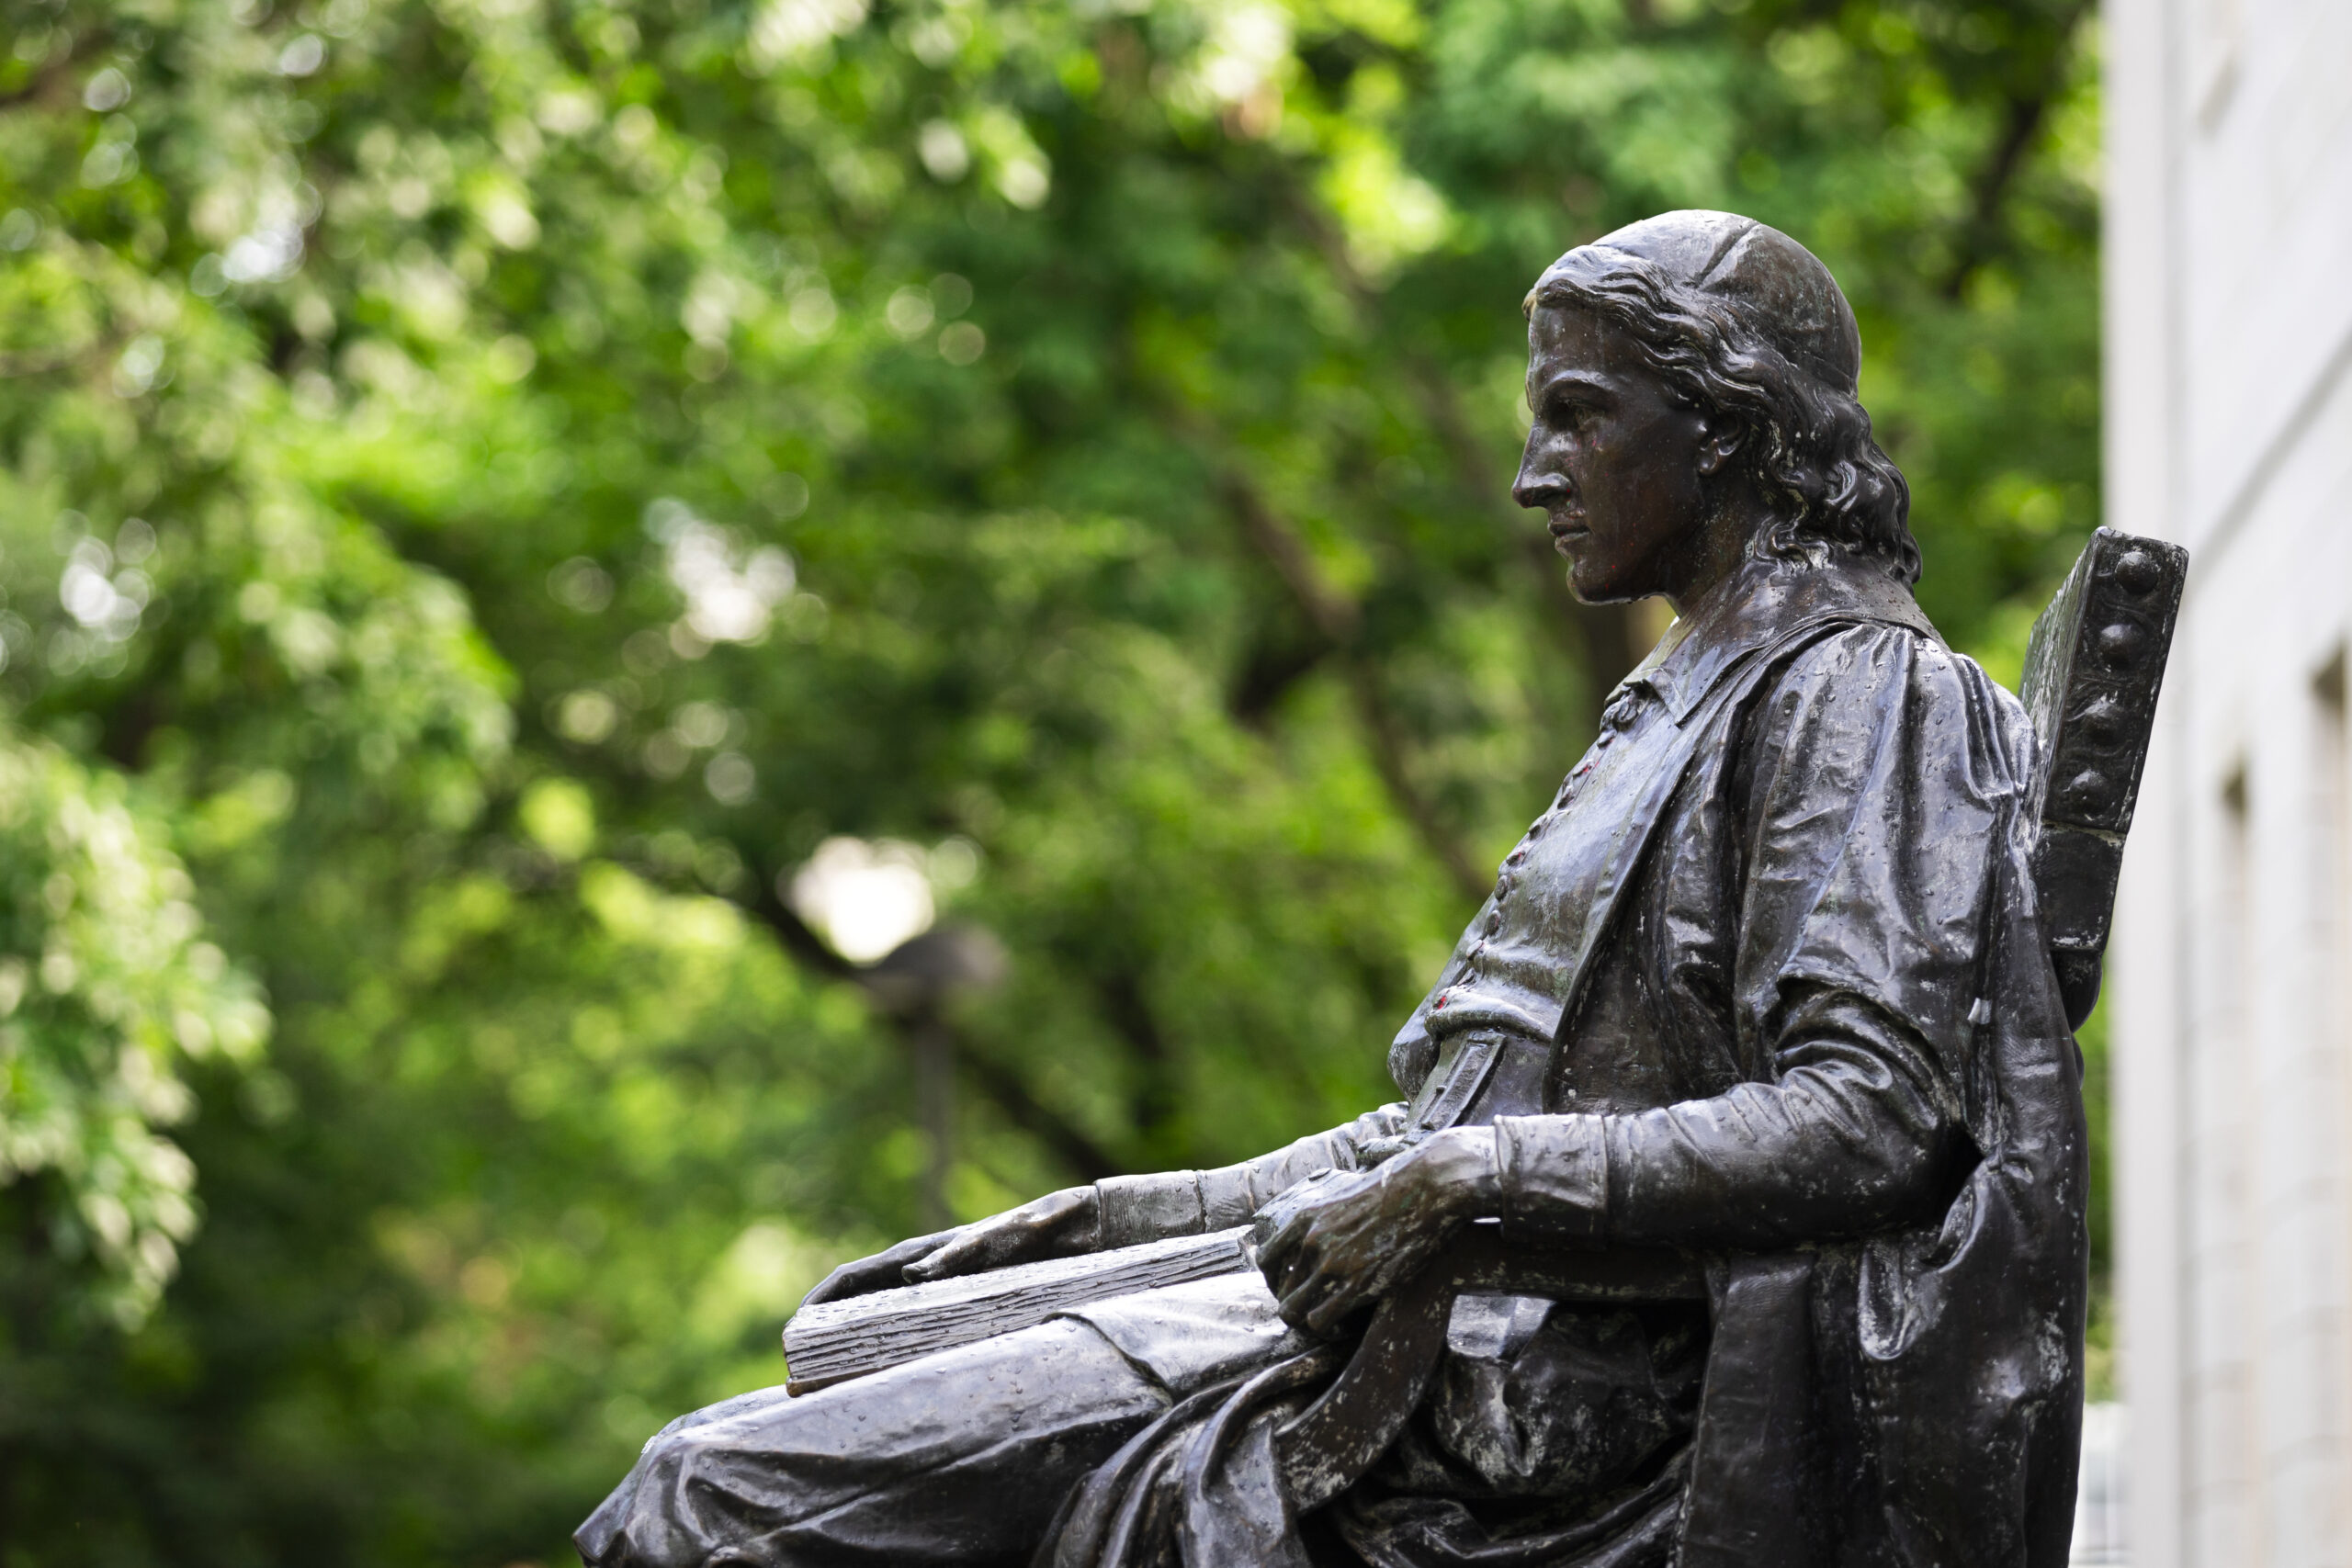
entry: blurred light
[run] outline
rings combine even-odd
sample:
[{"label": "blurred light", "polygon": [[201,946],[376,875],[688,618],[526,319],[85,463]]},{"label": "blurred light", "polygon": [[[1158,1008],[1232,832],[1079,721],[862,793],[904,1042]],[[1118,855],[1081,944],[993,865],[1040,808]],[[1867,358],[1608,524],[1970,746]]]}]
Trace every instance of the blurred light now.
[{"label": "blurred light", "polygon": [[673,715],[672,727],[682,741],[693,749],[708,749],[719,745],[726,738],[731,726],[731,716],[726,708],[711,702],[697,700],[684,704]]},{"label": "blurred light", "polygon": [[811,341],[820,339],[831,332],[838,317],[838,309],[828,288],[820,285],[800,290],[792,297],[787,311],[787,320],[793,330],[801,336]]},{"label": "blurred light", "polygon": [[974,29],[968,17],[952,8],[916,23],[907,30],[907,41],[911,51],[923,63],[935,69],[948,65],[970,38]]},{"label": "blurred light", "polygon": [[135,150],[126,141],[108,140],[96,142],[85,157],[81,173],[82,184],[90,188],[102,188],[128,178],[138,170],[138,159]]},{"label": "blurred light", "polygon": [[490,346],[485,355],[485,368],[494,380],[503,384],[510,384],[522,380],[536,366],[537,351],[527,339],[516,334],[507,334],[497,339]]},{"label": "blurred light", "polygon": [[648,738],[643,750],[643,760],[647,772],[655,778],[664,780],[675,779],[684,772],[691,758],[691,753],[682,741],[669,730],[663,729]]},{"label": "blurred light", "polygon": [[756,770],[751,761],[736,751],[725,751],[718,754],[707,764],[704,775],[706,786],[715,800],[725,806],[741,806],[752,798],[756,789]]},{"label": "blurred light", "polygon": [[584,557],[573,557],[559,564],[548,573],[548,583],[551,596],[570,609],[582,614],[594,614],[609,605],[614,591],[613,580],[596,562]]},{"label": "blurred light", "polygon": [[549,132],[561,135],[574,135],[590,129],[600,117],[600,106],[595,95],[584,89],[557,89],[545,94],[538,102],[537,115],[539,125]]},{"label": "blurred light", "polygon": [[748,48],[754,67],[763,72],[812,51],[834,38],[851,31],[864,22],[867,9],[865,0],[769,0],[751,25]]},{"label": "blurred light", "polygon": [[323,62],[325,51],[323,41],[314,34],[304,33],[288,42],[279,55],[277,64],[280,73],[294,77],[307,76],[316,72]]},{"label": "blurred light", "polygon": [[593,802],[585,788],[570,779],[548,779],[537,782],[524,794],[518,807],[517,818],[528,837],[559,859],[566,861],[577,861],[594,846],[596,831]]},{"label": "blurred light", "polygon": [[290,223],[261,228],[232,242],[221,262],[222,274],[229,281],[242,283],[284,279],[298,269],[304,251],[300,227]]},{"label": "blurred light", "polygon": [[130,85],[123,73],[113,66],[107,66],[96,73],[85,86],[83,98],[85,107],[95,112],[108,112],[119,107],[130,96]]},{"label": "blurred light", "polygon": [[151,332],[133,338],[119,356],[112,379],[117,395],[128,398],[145,393],[156,384],[164,361],[164,346],[160,337]]},{"label": "blurred light", "polygon": [[824,840],[810,858],[792,877],[786,891],[788,904],[844,957],[854,963],[872,963],[929,929],[937,916],[924,852],[916,845],[888,840],[871,841],[840,835]]},{"label": "blurred light", "polygon": [[556,728],[565,739],[582,744],[593,744],[602,741],[613,733],[620,716],[616,705],[602,691],[584,689],[568,694],[558,705]]},{"label": "blurred light", "polygon": [[788,521],[799,516],[807,510],[810,497],[808,484],[798,475],[788,471],[771,476],[760,488],[761,498],[772,514],[780,520]]},{"label": "blurred light", "polygon": [[927,291],[919,288],[900,288],[890,296],[885,309],[885,318],[891,331],[902,340],[910,340],[925,333],[935,320],[934,307]]},{"label": "blurred light", "polygon": [[929,292],[940,313],[950,318],[960,315],[972,303],[973,288],[968,280],[956,274],[944,272],[932,280]]},{"label": "blurred light", "polygon": [[1244,6],[1226,9],[1217,17],[1210,44],[1198,66],[1202,83],[1215,96],[1229,104],[1238,104],[1258,93],[1261,85],[1272,80],[1289,53],[1291,43],[1289,19],[1272,6]]},{"label": "blurred light", "polygon": [[979,327],[968,321],[956,321],[944,328],[940,334],[938,344],[940,355],[951,365],[967,366],[976,362],[985,351],[986,343],[985,334]]},{"label": "blurred light", "polygon": [[484,227],[498,244],[511,250],[528,249],[537,243],[540,234],[540,227],[536,217],[520,196],[511,190],[494,189],[480,200],[479,214]]},{"label": "blurred light", "polygon": [[958,128],[944,120],[935,119],[925,123],[919,131],[917,147],[920,159],[927,172],[940,183],[954,183],[967,172],[971,160],[967,143]]},{"label": "blurred light", "polygon": [[979,852],[971,840],[956,835],[944,840],[931,852],[929,869],[934,886],[952,891],[970,886],[977,878],[979,868]]},{"label": "blurred light", "polygon": [[74,545],[59,583],[60,604],[84,627],[97,632],[109,642],[123,642],[137,629],[141,615],[153,592],[152,584],[144,573],[130,568],[108,577],[114,562],[105,543],[85,537]]},{"label": "blurred light", "polygon": [[699,518],[681,502],[664,498],[648,509],[648,528],[666,547],[668,575],[686,599],[685,626],[704,643],[753,643],[766,635],[775,606],[792,595],[797,575],[789,555],[775,546],[753,548],[738,562],[739,545],[730,532]]},{"label": "blurred light", "polygon": [[1024,209],[1034,209],[1042,205],[1050,191],[1050,171],[1043,157],[1019,157],[1007,162],[998,173],[999,192],[1012,204]]}]

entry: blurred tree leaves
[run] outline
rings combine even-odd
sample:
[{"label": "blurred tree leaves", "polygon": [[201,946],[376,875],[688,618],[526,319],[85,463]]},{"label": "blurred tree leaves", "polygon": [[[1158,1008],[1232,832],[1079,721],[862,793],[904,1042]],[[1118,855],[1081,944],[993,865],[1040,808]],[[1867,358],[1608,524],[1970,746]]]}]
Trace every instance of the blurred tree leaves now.
[{"label": "blurred tree leaves", "polygon": [[[1839,272],[1864,324],[1867,400],[1915,487],[1928,607],[1951,637],[2013,678],[2027,620],[2095,518],[2094,63],[2078,0],[1340,0],[1063,3],[21,0],[0,62],[0,835],[11,851],[0,916],[0,1206],[12,1228],[0,1286],[0,1553],[8,1562],[556,1562],[567,1529],[668,1415],[776,1376],[780,1318],[831,1259],[915,1225],[928,1167],[913,1043],[944,1029],[956,1064],[944,1201],[964,1216],[1105,1171],[1233,1159],[1382,1098],[1385,1040],[1439,962],[1491,863],[1583,744],[1597,699],[1656,630],[1643,613],[1575,607],[1541,536],[1510,508],[1525,288],[1567,245],[1668,206],[1732,206],[1792,231]],[[831,838],[922,874],[946,931],[991,932],[1002,976],[941,997],[921,976],[961,950],[943,939],[867,970],[841,958],[792,878]]]}]

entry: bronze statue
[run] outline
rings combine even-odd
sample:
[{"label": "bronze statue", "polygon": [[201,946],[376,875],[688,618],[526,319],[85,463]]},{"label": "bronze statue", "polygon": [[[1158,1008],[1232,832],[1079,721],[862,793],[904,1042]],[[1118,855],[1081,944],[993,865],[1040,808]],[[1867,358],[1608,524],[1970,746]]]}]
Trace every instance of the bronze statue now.
[{"label": "bronze statue", "polygon": [[[1253,1224],[1255,1268],[1114,1295],[797,1397],[769,1389],[673,1422],[576,1538],[592,1565],[1034,1563],[1059,1568],[1234,1565],[2056,1568],[2068,1551],[2081,1395],[2086,1182],[2078,1059],[2033,884],[2044,750],[2024,707],[1941,641],[1916,604],[1907,490],[1856,399],[1860,344],[1849,307],[1822,263],[1782,233],[1732,214],[1690,211],[1641,222],[1563,255],[1528,297],[1532,427],[1514,496],[1541,512],[1587,601],[1665,595],[1679,619],[1610,703],[1597,740],[1500,868],[1494,891],[1388,1055],[1403,1101],[1236,1168],[1105,1180],[844,1266],[808,1302]],[[2139,666],[2109,669],[2120,700],[2098,843],[2120,847],[2180,567],[2154,546],[2097,581],[2149,576]],[[2043,733],[2074,722],[2065,688]]]}]

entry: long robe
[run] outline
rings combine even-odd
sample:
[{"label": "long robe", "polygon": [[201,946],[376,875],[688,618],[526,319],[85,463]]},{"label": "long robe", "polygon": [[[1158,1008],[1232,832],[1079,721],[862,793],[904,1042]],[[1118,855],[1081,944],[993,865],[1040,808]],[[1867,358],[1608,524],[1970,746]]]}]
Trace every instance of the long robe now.
[{"label": "long robe", "polygon": [[[1325,1511],[1297,1518],[1275,1479],[1272,1428],[1316,1393],[1345,1354],[1284,1330],[1258,1280],[1212,1281],[1082,1308],[1048,1329],[1091,1329],[1115,1357],[1059,1346],[1060,1382],[1016,1335],[951,1365],[914,1362],[865,1390],[869,1417],[1026,1379],[951,1437],[918,1420],[921,1442],[856,1449],[858,1384],[798,1416],[773,1399],[662,1438],[582,1537],[591,1561],[855,1562],[855,1532],[827,1525],[894,1498],[891,1561],[1013,1561],[1023,1532],[1056,1568],[1338,1562],[1623,1568],[1865,1564],[2053,1568],[2065,1558],[2079,1409],[2086,1243],[2079,1065],[2058,1003],[2026,872],[2031,731],[2015,701],[1939,642],[1905,590],[1866,566],[1752,561],[1696,610],[1612,702],[1600,739],[1498,874],[1498,887],[1390,1052],[1404,1106],[1238,1168],[1103,1183],[1107,1241],[1231,1224],[1317,1166],[1351,1167],[1365,1145],[1411,1123],[1494,1127],[1508,1235],[1529,1246],[1686,1247],[1712,1258],[1710,1307],[1605,1312],[1502,1297],[1458,1307],[1445,1366],[1425,1407],[1374,1472]],[[992,1462],[1056,1492],[1057,1516],[923,1533],[924,1475],[982,1475]],[[810,1465],[824,1422],[853,1448]],[[1093,1401],[1095,1423],[1050,1416]]]}]

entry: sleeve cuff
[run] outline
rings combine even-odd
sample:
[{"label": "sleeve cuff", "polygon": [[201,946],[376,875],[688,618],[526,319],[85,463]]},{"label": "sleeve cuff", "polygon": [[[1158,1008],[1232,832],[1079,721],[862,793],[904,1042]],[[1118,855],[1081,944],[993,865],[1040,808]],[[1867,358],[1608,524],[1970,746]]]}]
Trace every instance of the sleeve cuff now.
[{"label": "sleeve cuff", "polygon": [[1101,1224],[1100,1247],[1108,1249],[1173,1236],[1197,1235],[1208,1228],[1198,1174],[1192,1170],[1148,1175],[1108,1178],[1095,1184]]},{"label": "sleeve cuff", "polygon": [[1493,1123],[1501,1219],[1507,1235],[1592,1243],[1601,1240],[1606,1229],[1608,1201],[1608,1163],[1603,1119],[1594,1114],[1498,1117]]},{"label": "sleeve cuff", "polygon": [[[1381,1107],[1340,1128],[1303,1139],[1263,1156],[1232,1166],[1193,1173],[1202,1216],[1199,1230],[1216,1231],[1247,1224],[1262,1207],[1300,1180],[1321,1170],[1360,1168],[1362,1145],[1374,1139],[1394,1136],[1406,1126],[1405,1106],[1395,1103]],[[1120,1179],[1120,1180],[1165,1181],[1170,1178]]]},{"label": "sleeve cuff", "polygon": [[1198,1173],[1198,1187],[1203,1213],[1203,1230],[1213,1232],[1248,1224],[1258,1208],[1251,1190],[1246,1167],[1230,1167]]}]

